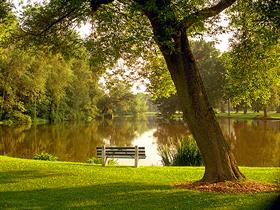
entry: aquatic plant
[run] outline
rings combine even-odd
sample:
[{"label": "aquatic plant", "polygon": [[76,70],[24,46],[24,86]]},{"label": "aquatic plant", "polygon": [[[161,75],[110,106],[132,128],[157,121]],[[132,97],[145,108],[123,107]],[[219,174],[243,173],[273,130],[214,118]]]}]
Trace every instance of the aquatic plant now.
[{"label": "aquatic plant", "polygon": [[163,165],[168,166],[172,165],[175,166],[199,166],[203,165],[203,162],[202,157],[194,139],[191,135],[186,138],[184,137],[179,140],[177,144],[173,143],[170,145],[166,145],[159,147],[159,151],[162,158],[162,161]]}]

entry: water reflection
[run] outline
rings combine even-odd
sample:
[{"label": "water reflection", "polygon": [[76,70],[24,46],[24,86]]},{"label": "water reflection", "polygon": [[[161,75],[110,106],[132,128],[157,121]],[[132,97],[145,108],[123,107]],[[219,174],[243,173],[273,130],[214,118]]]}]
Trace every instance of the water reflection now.
[{"label": "water reflection", "polygon": [[248,121],[224,120],[229,122],[221,122],[221,125],[223,128],[224,133],[229,140],[234,146],[233,148],[239,165],[250,166],[280,166],[280,157],[279,153],[280,149],[280,121],[260,121],[262,120]]},{"label": "water reflection", "polygon": [[[160,158],[157,150],[159,145],[168,145],[178,141],[181,137],[191,134],[186,126],[179,122],[170,123],[158,121],[153,117],[139,119],[131,118],[114,119],[113,121],[103,121],[84,124],[86,123],[68,123],[62,124],[33,126],[31,127],[25,126],[13,128],[0,126],[0,154],[17,157],[31,158],[37,153],[44,151],[58,156],[60,160],[71,161],[85,161],[94,155],[96,147],[104,144],[109,145],[126,146],[137,145],[146,147],[147,159],[139,161],[141,165],[156,165],[160,164]],[[252,166],[280,166],[279,152],[280,146],[280,121],[245,121],[222,119],[220,124],[225,135],[230,142],[236,156],[239,165]]]}]

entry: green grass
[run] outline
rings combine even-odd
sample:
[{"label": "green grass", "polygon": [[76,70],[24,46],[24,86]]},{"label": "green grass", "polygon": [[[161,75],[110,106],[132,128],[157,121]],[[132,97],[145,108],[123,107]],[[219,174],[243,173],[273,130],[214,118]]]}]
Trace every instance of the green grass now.
[{"label": "green grass", "polygon": [[[219,118],[225,118],[242,119],[263,119],[263,113],[261,112],[259,113],[251,112],[246,114],[240,113],[230,113],[230,115],[227,114],[229,113],[219,113],[215,115]],[[268,112],[268,117],[265,119],[279,119],[280,121],[280,113],[270,112]]]},{"label": "green grass", "polygon": [[[208,193],[174,188],[172,184],[181,182],[198,180],[203,174],[203,167],[142,167],[138,168],[117,166],[102,167],[79,163],[53,162],[12,158],[0,156],[0,209],[147,209],[251,209],[265,209],[277,195],[277,193],[226,194],[222,193]],[[261,182],[280,183],[276,176],[279,172],[279,168],[249,168],[241,167],[242,170],[248,178]]]}]

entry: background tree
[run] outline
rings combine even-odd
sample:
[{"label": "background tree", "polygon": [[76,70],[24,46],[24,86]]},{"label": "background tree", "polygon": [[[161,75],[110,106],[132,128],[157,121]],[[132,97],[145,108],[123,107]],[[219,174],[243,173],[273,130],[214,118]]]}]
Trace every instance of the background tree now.
[{"label": "background tree", "polygon": [[98,82],[99,76],[90,70],[90,67],[87,59],[77,59],[77,58],[72,61],[71,69],[73,73],[71,81],[69,85],[66,89],[66,93],[67,99],[65,100],[67,105],[67,109],[66,114],[68,115],[67,118],[73,120],[88,119],[94,119],[98,112],[97,103],[102,94],[102,90],[98,86]]},{"label": "background tree", "polygon": [[279,60],[280,56],[279,51],[279,33],[275,32],[278,30],[276,25],[267,21],[263,22],[263,16],[258,7],[263,4],[259,1],[252,2],[248,1],[241,1],[232,9],[236,12],[231,15],[232,26],[238,29],[235,33],[232,42],[231,60],[232,64],[228,71],[228,80],[231,99],[234,106],[242,106],[246,109],[256,105],[264,110],[264,116],[267,117],[267,112],[268,104],[271,104],[277,97],[277,89],[279,89]]},{"label": "background tree", "polygon": [[108,73],[103,75],[103,78],[105,81],[103,89],[104,89],[104,95],[98,100],[97,106],[100,111],[100,115],[108,118],[112,118],[114,116],[132,115],[136,116],[143,113],[148,110],[147,103],[147,98],[145,94],[141,93],[133,94],[132,89],[132,85],[130,82],[119,77],[120,75]]}]

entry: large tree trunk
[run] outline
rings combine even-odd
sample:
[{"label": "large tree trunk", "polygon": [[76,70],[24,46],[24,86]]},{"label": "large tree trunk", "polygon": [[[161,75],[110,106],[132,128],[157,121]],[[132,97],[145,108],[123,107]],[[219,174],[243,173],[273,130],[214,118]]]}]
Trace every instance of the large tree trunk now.
[{"label": "large tree trunk", "polygon": [[[187,26],[178,21],[175,14],[170,5],[170,1],[153,1],[149,4],[150,1],[139,0],[138,2],[142,7],[143,11],[150,21],[153,29],[154,37],[165,59],[169,71],[176,88],[178,96],[180,100],[184,118],[188,125],[197,143],[203,158],[205,166],[205,172],[202,181],[207,182],[232,181],[239,180],[244,177],[238,168],[233,154],[231,150],[229,142],[227,142],[223,135],[213,110],[209,104],[205,89],[187,39]],[[220,5],[214,9],[230,6],[235,0],[230,1],[221,1]],[[208,15],[213,13],[212,9]],[[204,12],[202,16],[206,14]]]},{"label": "large tree trunk", "polygon": [[175,44],[175,50],[171,53],[166,53],[165,48],[160,46],[166,61],[169,70],[177,90],[178,95],[182,106],[184,117],[195,139],[203,157],[205,168],[205,174],[201,181],[208,182],[216,182],[230,180],[232,181],[241,179],[245,177],[239,170],[233,154],[231,150],[230,143],[225,140],[213,110],[209,104],[205,89],[187,39],[186,30],[183,29],[176,33],[176,38],[174,38]]}]

